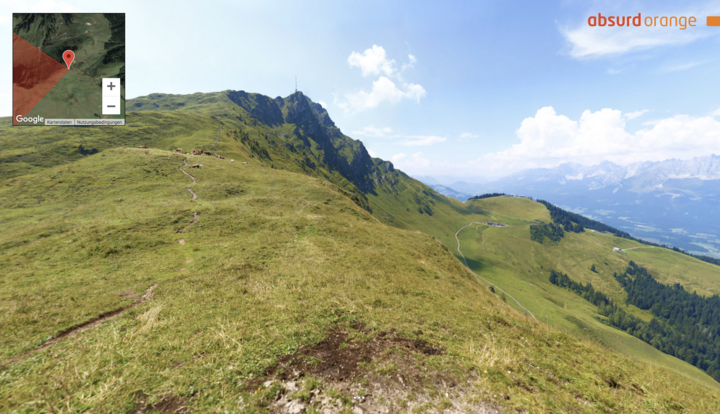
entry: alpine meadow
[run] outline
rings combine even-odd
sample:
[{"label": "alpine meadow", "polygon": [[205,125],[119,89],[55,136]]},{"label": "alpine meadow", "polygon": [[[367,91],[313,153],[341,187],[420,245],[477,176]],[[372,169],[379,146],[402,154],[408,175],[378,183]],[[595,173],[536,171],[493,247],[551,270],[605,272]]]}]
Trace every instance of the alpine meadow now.
[{"label": "alpine meadow", "polygon": [[662,246],[645,244],[595,220],[580,219],[546,202],[497,193],[461,201],[442,195],[396,168],[391,162],[371,157],[363,143],[342,133],[322,106],[301,92],[282,97],[228,90],[187,95],[153,94],[125,101],[126,127],[11,127],[11,118],[0,118],[0,383],[0,412],[25,413],[246,413],[433,413],[720,412],[720,343],[719,266]]}]

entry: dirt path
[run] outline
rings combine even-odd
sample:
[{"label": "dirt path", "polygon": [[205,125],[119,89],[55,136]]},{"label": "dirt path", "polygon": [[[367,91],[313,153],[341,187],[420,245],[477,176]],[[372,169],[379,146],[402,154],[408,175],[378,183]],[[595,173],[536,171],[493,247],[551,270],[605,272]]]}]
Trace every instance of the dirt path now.
[{"label": "dirt path", "polygon": [[[106,312],[92,319],[64,330],[51,339],[45,342],[41,345],[35,348],[1,361],[0,366],[11,364],[61,341],[66,338],[74,336],[86,330],[94,328],[107,321],[114,318],[119,315],[128,310],[136,307],[153,298],[152,292],[158,284],[154,284],[147,289],[144,295],[137,300],[130,304],[111,311]],[[199,220],[199,213],[194,210],[192,222],[178,233],[184,233],[194,224]],[[182,165],[179,170],[191,179],[192,183],[196,182],[195,178],[184,170]],[[185,189],[192,194],[192,199],[197,199],[197,196],[189,186]],[[183,159],[184,166],[188,166],[187,161],[187,157]],[[181,243],[184,244],[183,238]]]},{"label": "dirt path", "polygon": [[0,366],[10,364],[18,361],[26,357],[42,350],[61,341],[66,338],[74,336],[82,332],[96,327],[103,323],[116,317],[128,310],[138,306],[153,298],[153,290],[157,287],[157,283],[148,288],[143,296],[134,302],[130,304],[111,311],[106,312],[92,319],[77,325],[70,327],[59,333],[53,338],[45,342],[41,345],[35,348],[1,361]]},{"label": "dirt path", "polygon": [[[199,218],[199,214],[196,210],[193,213],[193,219],[190,224],[181,230],[179,234],[185,233],[193,224],[197,223]],[[184,170],[181,165],[180,170],[192,180],[192,183],[196,183],[195,178]],[[186,187],[186,190],[190,192],[192,196],[192,199],[197,199],[197,196],[190,187]],[[184,166],[188,166],[187,157],[183,159]],[[184,245],[184,240],[180,243]]]},{"label": "dirt path", "polygon": [[[185,171],[182,166],[179,168],[183,174],[187,175],[191,180],[194,184],[196,181],[194,177],[190,174]],[[187,158],[184,158],[183,161],[185,166],[188,166],[187,162]]]},{"label": "dirt path", "polygon": [[513,300],[532,317],[536,320],[535,316],[516,299],[511,295],[486,279],[478,275],[469,268],[467,261],[460,248],[460,243],[458,235],[462,230],[474,224],[487,224],[483,222],[474,222],[461,227],[455,234],[455,238],[457,242],[457,247],[458,253],[462,256],[467,269],[477,277],[496,289],[502,292]]},{"label": "dirt path", "polygon": [[185,233],[190,227],[198,221],[199,217],[199,213],[195,211],[194,213],[193,211],[193,219],[191,223],[180,231],[179,230],[179,234]]},{"label": "dirt path", "polygon": [[650,248],[654,248],[654,246],[648,246],[644,247],[636,247],[625,249],[620,249],[623,251],[627,251],[637,249]]}]

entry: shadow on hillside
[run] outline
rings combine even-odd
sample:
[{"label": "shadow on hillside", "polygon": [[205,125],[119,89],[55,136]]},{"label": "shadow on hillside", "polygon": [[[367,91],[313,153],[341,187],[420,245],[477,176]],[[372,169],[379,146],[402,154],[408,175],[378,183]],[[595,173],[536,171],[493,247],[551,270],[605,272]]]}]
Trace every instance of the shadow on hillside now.
[{"label": "shadow on hillside", "polygon": [[[469,258],[466,257],[467,264],[472,271],[479,274],[488,266],[483,263],[483,262]],[[462,257],[458,257],[462,264],[464,262]]]}]

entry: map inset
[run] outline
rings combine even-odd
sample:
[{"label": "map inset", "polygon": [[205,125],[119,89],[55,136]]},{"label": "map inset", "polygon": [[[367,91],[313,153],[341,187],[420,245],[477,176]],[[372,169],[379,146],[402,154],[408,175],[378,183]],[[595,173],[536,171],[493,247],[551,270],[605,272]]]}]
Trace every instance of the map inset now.
[{"label": "map inset", "polygon": [[[13,14],[13,125],[124,125],[125,67],[125,14]],[[113,85],[103,92],[103,78],[106,86]],[[74,57],[69,65],[66,59],[70,56]]]}]

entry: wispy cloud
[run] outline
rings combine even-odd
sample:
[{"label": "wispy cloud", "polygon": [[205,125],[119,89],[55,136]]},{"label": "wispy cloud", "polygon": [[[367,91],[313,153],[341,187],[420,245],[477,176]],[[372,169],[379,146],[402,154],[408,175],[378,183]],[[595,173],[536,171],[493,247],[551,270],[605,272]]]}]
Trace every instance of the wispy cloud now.
[{"label": "wispy cloud", "polygon": [[[566,41],[568,48],[567,53],[572,57],[578,59],[589,59],[623,55],[660,47],[684,45],[707,37],[718,35],[717,31],[707,30],[702,22],[698,21],[696,27],[688,27],[684,31],[677,27],[647,27],[642,22],[640,27],[590,27],[587,20],[590,15],[597,15],[598,8],[589,11],[575,24],[557,27]],[[700,21],[700,16],[715,15],[720,12],[720,2],[709,2],[702,7],[691,9],[664,10],[659,12],[648,7],[641,15],[642,19],[648,16],[696,16]],[[619,9],[614,9],[609,5],[602,10],[604,16],[626,15]]]},{"label": "wispy cloud", "polygon": [[607,69],[606,73],[612,75],[620,74],[621,73],[626,72],[632,69],[636,66],[634,64],[630,64],[620,67],[612,67]]},{"label": "wispy cloud", "polygon": [[479,136],[479,135],[466,132],[460,135],[460,139],[464,139],[462,140],[473,138],[478,138]]},{"label": "wispy cloud", "polygon": [[400,145],[411,147],[418,146],[426,146],[431,145],[437,143],[445,142],[447,137],[433,136],[405,136],[403,141],[400,142]]},{"label": "wispy cloud", "polygon": [[623,115],[626,119],[631,120],[639,117],[648,112],[650,111],[647,109],[643,109],[645,110],[642,110],[626,113]]},{"label": "wispy cloud", "polygon": [[431,165],[430,160],[424,158],[422,152],[417,152],[408,157],[406,154],[402,153],[396,154],[391,157],[392,162],[396,167],[405,169],[406,170],[416,170],[421,168],[425,168]]},{"label": "wispy cloud", "polygon": [[705,60],[703,61],[698,61],[685,63],[683,64],[666,67],[661,71],[665,72],[675,72],[688,70],[704,64],[712,61],[710,60]]},{"label": "wispy cloud", "polygon": [[384,137],[391,133],[392,129],[388,127],[381,128],[377,128],[373,126],[369,126],[362,129],[363,130],[352,131],[353,134],[358,135],[372,137]]}]

